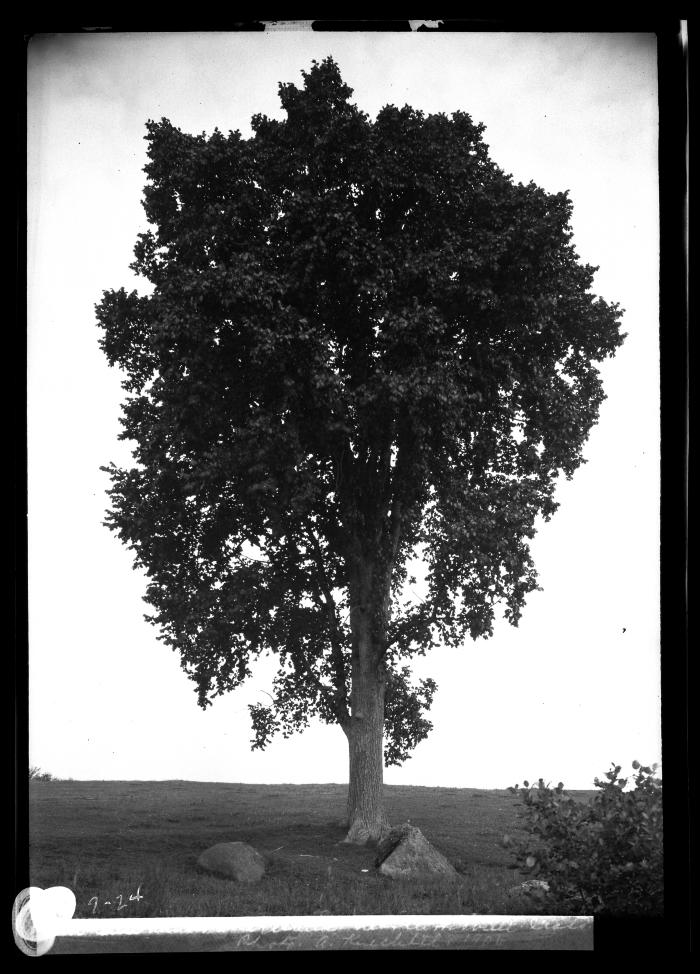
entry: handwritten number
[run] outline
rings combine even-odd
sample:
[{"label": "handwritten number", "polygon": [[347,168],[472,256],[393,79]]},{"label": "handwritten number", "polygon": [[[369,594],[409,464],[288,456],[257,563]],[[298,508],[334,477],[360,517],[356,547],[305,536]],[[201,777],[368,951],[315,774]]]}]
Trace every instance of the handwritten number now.
[{"label": "handwritten number", "polygon": [[[145,898],[140,893],[141,888],[139,884],[135,894],[129,894],[128,898],[130,902],[138,902]],[[99,905],[99,900],[98,896],[93,896],[88,901],[88,907],[91,903],[93,907],[92,911],[93,915],[97,912]],[[116,899],[119,905],[116,907],[117,911],[127,908],[128,903],[124,902],[124,898],[122,894],[117,894]],[[109,906],[113,905],[113,901],[109,900],[103,900],[103,906]]]}]

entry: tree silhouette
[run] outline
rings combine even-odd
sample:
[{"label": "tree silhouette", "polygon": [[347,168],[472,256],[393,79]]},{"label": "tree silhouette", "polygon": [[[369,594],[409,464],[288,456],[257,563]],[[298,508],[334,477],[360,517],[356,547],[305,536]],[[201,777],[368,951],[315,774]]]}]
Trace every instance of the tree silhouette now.
[{"label": "tree silhouette", "polygon": [[[152,621],[197,685],[200,705],[244,682],[256,657],[271,650],[280,658],[271,705],[251,707],[255,746],[264,747],[277,730],[288,736],[315,716],[341,727],[349,742],[348,841],[376,840],[388,825],[382,807],[382,763],[401,763],[432,726],[425,716],[436,688],[430,679],[411,684],[410,659],[439,643],[455,646],[491,634],[497,603],[514,626],[537,579],[528,546],[538,517],[551,518],[557,477],[572,477],[604,396],[595,364],[620,346],[619,309],[590,294],[595,268],[581,264],[571,242],[569,196],[516,183],[491,160],[479,126],[464,112],[431,115],[387,105],[373,122],[349,100],[352,93],[330,57],[304,73],[304,88],[280,84],[284,121],[254,115],[252,135],[186,135],[167,121],[149,122],[144,210],[152,228],[138,237],[133,268],[154,285],[150,295],[107,291],[97,309],[103,352],[126,373],[121,437],[135,443],[133,468],[108,467],[112,482],[107,524],[135,553],[135,565],[146,569]],[[426,596],[418,603],[412,593],[409,562],[417,552],[427,567]]]}]

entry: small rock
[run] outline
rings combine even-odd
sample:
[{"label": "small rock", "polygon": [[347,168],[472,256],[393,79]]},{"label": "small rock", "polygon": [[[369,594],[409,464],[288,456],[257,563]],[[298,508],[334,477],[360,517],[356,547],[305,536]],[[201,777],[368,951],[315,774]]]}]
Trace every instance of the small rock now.
[{"label": "small rock", "polygon": [[386,837],[379,842],[375,864],[383,875],[398,879],[409,878],[429,879],[434,878],[457,879],[457,872],[448,860],[428,842],[418,828],[407,823],[391,830]]},{"label": "small rock", "polygon": [[524,894],[533,894],[539,896],[543,896],[549,891],[550,887],[546,881],[540,880],[528,880],[519,885],[509,889],[509,894],[513,896]]},{"label": "small rock", "polygon": [[263,857],[251,846],[242,842],[226,842],[217,844],[204,851],[199,857],[197,861],[198,866],[208,872],[220,875],[240,882],[253,883],[259,881],[265,872],[265,863]]}]

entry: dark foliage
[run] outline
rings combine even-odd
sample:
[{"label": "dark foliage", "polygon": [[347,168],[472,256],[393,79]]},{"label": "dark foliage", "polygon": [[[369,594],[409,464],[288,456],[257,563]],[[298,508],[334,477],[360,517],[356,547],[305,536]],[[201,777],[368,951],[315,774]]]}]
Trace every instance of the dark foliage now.
[{"label": "dark foliage", "polygon": [[529,835],[514,844],[515,864],[524,873],[539,877],[549,885],[547,907],[565,914],[660,915],[663,911],[663,813],[661,780],[654,777],[655,767],[643,767],[635,760],[634,790],[624,791],[629,779],[618,778],[622,767],[613,765],[604,780],[594,779],[599,792],[587,805],[565,795],[562,782],[553,790],[540,779],[538,785],[510,788],[512,794],[519,795],[524,805],[524,823]]},{"label": "dark foliage", "polygon": [[[108,525],[135,553],[135,565],[146,570],[153,621],[197,686],[201,705],[242,683],[259,654],[274,651],[281,661],[271,707],[253,707],[254,744],[262,746],[277,729],[287,735],[316,715],[328,723],[347,721],[350,684],[352,574],[361,563],[372,577],[374,646],[387,678],[386,759],[400,762],[431,727],[422,715],[436,689],[431,680],[412,688],[402,662],[440,642],[452,645],[491,634],[498,602],[514,625],[537,580],[528,547],[538,517],[552,517],[557,476],[572,476],[604,395],[595,364],[620,346],[619,309],[590,294],[595,268],[581,264],[570,242],[571,203],[566,193],[548,194],[533,184],[517,184],[490,160],[481,127],[464,112],[430,115],[388,104],[373,122],[353,104],[335,63],[329,58],[304,73],[304,87],[280,84],[284,121],[256,115],[250,140],[236,132],[189,136],[164,119],[148,122],[145,209],[150,228],[138,238],[133,269],[153,284],[152,294],[106,291],[97,311],[106,358],[125,372],[122,438],[135,443],[132,468],[107,467],[112,483]],[[421,605],[410,597],[409,559],[417,549],[427,565],[427,595]]]}]

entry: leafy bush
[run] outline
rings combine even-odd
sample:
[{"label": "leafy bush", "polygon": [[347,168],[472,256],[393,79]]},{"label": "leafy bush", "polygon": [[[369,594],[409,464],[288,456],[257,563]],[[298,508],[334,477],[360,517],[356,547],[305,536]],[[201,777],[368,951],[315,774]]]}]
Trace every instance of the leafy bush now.
[{"label": "leafy bush", "polygon": [[540,778],[536,786],[526,782],[509,789],[513,795],[519,795],[524,805],[523,814],[526,837],[516,840],[504,836],[504,844],[513,847],[515,868],[529,876],[536,876],[548,884],[546,903],[549,912],[619,915],[655,915],[663,912],[662,782],[654,776],[658,765],[647,767],[634,760],[632,767],[636,772],[633,789],[624,791],[629,779],[619,778],[621,766],[614,764],[603,780],[596,778],[594,784],[601,791],[587,803],[568,797],[561,782],[553,789]]},{"label": "leafy bush", "polygon": [[42,769],[32,765],[29,769],[29,780],[40,781],[53,781],[54,779],[52,775],[48,772],[42,771]]}]

